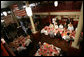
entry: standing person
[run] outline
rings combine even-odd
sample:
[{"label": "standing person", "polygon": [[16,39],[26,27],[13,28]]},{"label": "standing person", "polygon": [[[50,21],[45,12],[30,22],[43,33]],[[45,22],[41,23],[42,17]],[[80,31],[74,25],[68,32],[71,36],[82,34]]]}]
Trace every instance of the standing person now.
[{"label": "standing person", "polygon": [[66,22],[67,24],[67,26],[70,22],[70,17],[69,17]]},{"label": "standing person", "polygon": [[56,20],[56,21],[59,26],[59,21],[57,17]]},{"label": "standing person", "polygon": [[37,30],[39,31],[41,27],[39,21],[37,23]]},{"label": "standing person", "polygon": [[53,24],[55,24],[56,20],[56,18],[53,18],[52,21]]},{"label": "standing person", "polygon": [[31,24],[29,23],[27,31],[28,35],[31,35],[32,33],[31,28]]},{"label": "standing person", "polygon": [[22,21],[20,21],[21,26],[27,36],[27,32],[25,26],[24,26]]},{"label": "standing person", "polygon": [[54,39],[54,31],[52,31],[54,30],[50,31],[50,37],[53,37]]},{"label": "standing person", "polygon": [[74,18],[70,19],[70,21],[73,25],[73,19]]}]

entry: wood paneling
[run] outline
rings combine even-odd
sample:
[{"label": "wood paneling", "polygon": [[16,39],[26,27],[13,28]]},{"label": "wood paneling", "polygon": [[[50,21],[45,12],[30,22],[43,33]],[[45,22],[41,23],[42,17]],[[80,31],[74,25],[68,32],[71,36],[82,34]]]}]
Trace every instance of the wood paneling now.
[{"label": "wood paneling", "polygon": [[81,1],[73,2],[75,1],[66,1],[64,2],[58,3],[58,6],[56,7],[55,8],[54,4],[46,5],[45,3],[42,7],[42,5],[34,7],[33,9],[32,7],[33,12],[51,12],[64,11],[80,11],[81,7],[81,3],[82,5]]}]

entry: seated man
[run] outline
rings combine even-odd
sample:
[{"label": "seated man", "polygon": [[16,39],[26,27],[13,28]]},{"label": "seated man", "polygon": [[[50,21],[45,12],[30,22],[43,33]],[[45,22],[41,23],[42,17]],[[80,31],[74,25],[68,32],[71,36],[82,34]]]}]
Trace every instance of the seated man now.
[{"label": "seated man", "polygon": [[52,20],[53,25],[55,23],[56,19],[54,17]]},{"label": "seated man", "polygon": [[22,46],[22,44],[19,44],[19,47],[17,49],[18,52],[20,52],[27,49],[27,48]]},{"label": "seated man", "polygon": [[57,22],[54,26],[55,29],[59,29],[58,28]]},{"label": "seated man", "polygon": [[29,36],[29,39],[26,40],[24,44],[25,44],[26,47],[28,47],[31,42],[32,42]]},{"label": "seated man", "polygon": [[63,29],[63,25],[61,23],[59,26],[60,29]]},{"label": "seated man", "polygon": [[68,23],[68,30],[73,31],[74,29],[73,24],[72,26],[71,21],[69,25]]}]

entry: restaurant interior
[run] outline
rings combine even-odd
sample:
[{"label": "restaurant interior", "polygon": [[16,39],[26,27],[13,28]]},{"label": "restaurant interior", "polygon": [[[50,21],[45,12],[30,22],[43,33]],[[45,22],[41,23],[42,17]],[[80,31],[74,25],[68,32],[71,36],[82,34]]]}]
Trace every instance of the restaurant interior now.
[{"label": "restaurant interior", "polygon": [[1,1],[1,56],[82,56],[84,55],[83,50],[84,47],[83,42],[83,1]]}]

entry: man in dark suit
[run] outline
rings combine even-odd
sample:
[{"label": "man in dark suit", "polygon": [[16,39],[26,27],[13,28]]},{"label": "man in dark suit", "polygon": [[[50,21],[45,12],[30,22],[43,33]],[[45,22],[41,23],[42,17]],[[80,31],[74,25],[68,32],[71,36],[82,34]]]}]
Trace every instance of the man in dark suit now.
[{"label": "man in dark suit", "polygon": [[67,26],[70,22],[70,18],[68,18],[66,22],[67,24]]}]

